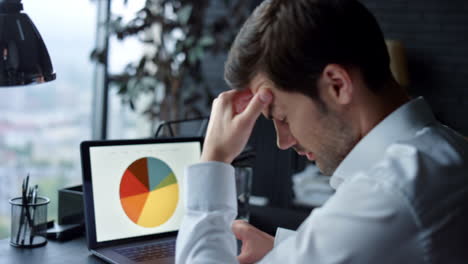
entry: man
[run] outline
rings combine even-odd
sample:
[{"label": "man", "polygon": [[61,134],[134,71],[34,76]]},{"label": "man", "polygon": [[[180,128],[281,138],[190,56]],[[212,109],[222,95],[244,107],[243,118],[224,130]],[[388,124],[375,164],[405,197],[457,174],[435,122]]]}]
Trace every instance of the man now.
[{"label": "man", "polygon": [[[406,93],[394,80],[389,69],[389,58],[382,34],[375,19],[363,5],[354,0],[273,0],[263,2],[245,23],[232,46],[225,68],[225,78],[233,90],[222,93],[214,102],[200,164],[187,168],[186,201],[187,211],[178,237],[176,255],[177,263],[412,263],[467,263],[467,239],[468,147],[466,140],[455,132],[437,122],[423,98],[410,100]],[[245,146],[257,118],[262,113],[273,121],[276,129],[278,147],[282,149],[293,148],[300,154],[315,162],[323,173],[331,176],[330,183],[336,192],[323,207],[314,210],[295,232],[280,229],[274,238],[244,222],[234,221],[236,210],[234,171],[230,164]],[[242,253],[237,257],[235,237],[243,241]]]}]

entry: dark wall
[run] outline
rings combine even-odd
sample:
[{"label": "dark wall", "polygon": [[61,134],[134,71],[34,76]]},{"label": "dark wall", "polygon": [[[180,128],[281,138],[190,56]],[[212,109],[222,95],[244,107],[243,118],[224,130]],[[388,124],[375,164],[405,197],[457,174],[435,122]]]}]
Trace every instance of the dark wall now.
[{"label": "dark wall", "polygon": [[300,158],[294,151],[290,150],[283,151],[278,149],[276,145],[276,135],[272,121],[268,120],[261,116],[256,124],[249,143],[255,147],[257,155],[254,167],[254,175],[252,185],[254,195],[268,197],[271,206],[288,208],[291,204],[293,196],[292,187],[291,176],[299,167],[303,166],[303,158]]},{"label": "dark wall", "polygon": [[411,84],[409,90],[412,95],[422,95],[428,100],[436,115],[440,120],[463,134],[468,136],[468,0],[463,0],[361,0],[376,17],[387,39],[394,39],[402,41],[407,50]]},{"label": "dark wall", "polygon": [[[380,24],[387,39],[401,40],[407,49],[411,82],[409,90],[413,96],[422,95],[428,100],[436,115],[440,120],[468,136],[468,0],[361,0],[375,15]],[[261,118],[257,123],[250,141],[257,151],[257,159],[254,169],[253,194],[269,197],[272,206],[287,207],[291,205],[292,192],[291,176],[294,171],[303,166],[303,161],[290,151],[279,151],[275,144],[275,134],[271,122]],[[227,88],[222,78],[225,56],[209,57],[205,66],[206,75],[213,85],[214,90],[218,93]],[[254,6],[262,1],[255,0]]]}]

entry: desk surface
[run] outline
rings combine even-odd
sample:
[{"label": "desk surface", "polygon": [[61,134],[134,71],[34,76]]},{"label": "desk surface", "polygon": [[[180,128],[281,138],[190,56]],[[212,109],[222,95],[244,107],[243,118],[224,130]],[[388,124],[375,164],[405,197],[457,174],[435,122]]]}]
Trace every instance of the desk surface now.
[{"label": "desk surface", "polygon": [[30,249],[23,249],[10,246],[9,239],[0,240],[0,263],[23,264],[37,263],[60,264],[72,264],[100,263],[98,264],[106,263],[90,254],[87,248],[85,238],[81,237],[70,241],[62,242],[53,241],[49,240],[46,246]]},{"label": "desk surface", "polygon": [[[70,241],[63,242],[53,241],[49,240],[46,246],[32,249],[23,249],[10,246],[9,239],[4,239],[0,240],[0,264],[24,264],[36,263],[59,264],[67,264],[106,263],[94,256],[88,251],[85,238],[81,237]],[[296,229],[304,219],[308,216],[309,212],[302,212],[293,210],[274,208],[251,206],[251,214],[250,223],[255,226],[268,233],[274,235],[275,231],[278,226],[292,229]]]}]

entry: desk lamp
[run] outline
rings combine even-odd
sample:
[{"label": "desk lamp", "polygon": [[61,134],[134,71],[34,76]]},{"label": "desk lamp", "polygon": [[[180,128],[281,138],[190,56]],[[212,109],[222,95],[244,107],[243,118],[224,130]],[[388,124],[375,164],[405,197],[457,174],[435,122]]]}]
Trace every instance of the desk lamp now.
[{"label": "desk lamp", "polygon": [[40,34],[27,14],[22,12],[23,6],[20,0],[0,0],[0,87],[6,87],[38,83],[42,83],[55,80],[56,75],[53,69],[49,54]]}]

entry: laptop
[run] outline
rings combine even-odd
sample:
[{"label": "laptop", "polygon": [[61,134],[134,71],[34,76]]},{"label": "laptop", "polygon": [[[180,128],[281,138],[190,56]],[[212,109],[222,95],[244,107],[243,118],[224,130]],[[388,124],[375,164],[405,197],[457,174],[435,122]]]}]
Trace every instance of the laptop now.
[{"label": "laptop", "polygon": [[82,164],[87,246],[92,254],[110,263],[175,263],[175,241],[184,213],[183,203],[184,199],[184,168],[199,161],[201,153],[202,138],[174,138],[166,139],[111,140],[105,141],[83,141],[80,147]]}]

